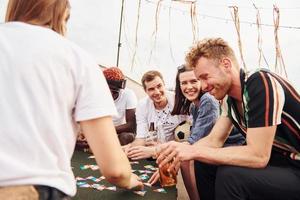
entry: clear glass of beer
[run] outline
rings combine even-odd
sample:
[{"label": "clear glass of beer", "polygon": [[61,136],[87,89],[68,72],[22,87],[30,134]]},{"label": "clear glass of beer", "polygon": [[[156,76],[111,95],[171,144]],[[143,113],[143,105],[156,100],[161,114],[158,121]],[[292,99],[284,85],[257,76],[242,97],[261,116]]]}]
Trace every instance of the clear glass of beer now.
[{"label": "clear glass of beer", "polygon": [[[162,187],[166,187],[173,186],[177,184],[177,174],[174,168],[172,170],[168,171],[168,169],[170,166],[172,162],[171,160],[170,162],[166,164],[159,168],[160,180],[161,185]],[[159,143],[161,144],[166,142],[166,136],[164,132],[163,125],[159,125],[157,128],[158,142]]]},{"label": "clear glass of beer", "polygon": [[159,168],[160,180],[161,185],[162,187],[166,187],[173,186],[177,184],[177,176],[176,172],[174,168],[170,171],[168,171],[169,165],[170,167],[171,162],[168,163]]}]

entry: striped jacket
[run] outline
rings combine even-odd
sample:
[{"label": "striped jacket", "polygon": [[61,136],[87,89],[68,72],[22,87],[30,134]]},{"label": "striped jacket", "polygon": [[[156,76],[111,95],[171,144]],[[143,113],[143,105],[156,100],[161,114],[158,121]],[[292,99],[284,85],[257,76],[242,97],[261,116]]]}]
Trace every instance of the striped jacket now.
[{"label": "striped jacket", "polygon": [[264,127],[277,125],[276,133],[273,145],[273,150],[276,150],[288,155],[294,160],[300,160],[300,97],[296,90],[284,79],[278,75],[265,69],[260,69],[252,73],[245,73],[242,69],[240,73],[243,101],[243,117],[239,114],[236,101],[234,98],[228,96],[226,100],[223,101],[222,108],[222,115],[231,118],[233,124],[245,134],[246,134],[247,128]]}]

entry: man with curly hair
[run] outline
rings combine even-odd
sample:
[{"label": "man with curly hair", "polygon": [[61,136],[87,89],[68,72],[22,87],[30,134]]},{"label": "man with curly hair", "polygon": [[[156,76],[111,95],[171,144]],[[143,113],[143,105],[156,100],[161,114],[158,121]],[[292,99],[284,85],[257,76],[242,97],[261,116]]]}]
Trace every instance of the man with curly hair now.
[{"label": "man with curly hair", "polygon": [[[278,200],[289,199],[300,199],[300,96],[292,86],[284,79],[276,74],[264,69],[259,69],[253,72],[246,72],[241,68],[231,47],[222,38],[211,38],[200,41],[193,46],[186,56],[187,65],[193,68],[196,76],[201,82],[203,91],[208,92],[219,100],[223,100],[221,116],[216,123],[209,135],[192,145],[188,145],[172,142],[161,146],[158,162],[161,166],[169,161],[175,159],[171,168],[186,160],[195,160],[195,172],[198,190],[201,200],[215,199],[219,200],[274,199]],[[223,147],[224,142],[228,136],[233,125],[241,131],[246,137],[246,145]]]}]

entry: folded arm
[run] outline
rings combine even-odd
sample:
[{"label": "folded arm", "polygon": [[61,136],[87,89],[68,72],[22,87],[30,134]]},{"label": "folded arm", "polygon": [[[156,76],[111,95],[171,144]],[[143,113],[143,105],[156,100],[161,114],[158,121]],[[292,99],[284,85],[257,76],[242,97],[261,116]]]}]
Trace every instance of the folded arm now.
[{"label": "folded arm", "polygon": [[119,134],[125,132],[130,132],[135,133],[136,131],[136,122],[135,113],[135,109],[126,109],[125,113],[126,119],[126,123],[115,127],[117,132],[117,134]]}]

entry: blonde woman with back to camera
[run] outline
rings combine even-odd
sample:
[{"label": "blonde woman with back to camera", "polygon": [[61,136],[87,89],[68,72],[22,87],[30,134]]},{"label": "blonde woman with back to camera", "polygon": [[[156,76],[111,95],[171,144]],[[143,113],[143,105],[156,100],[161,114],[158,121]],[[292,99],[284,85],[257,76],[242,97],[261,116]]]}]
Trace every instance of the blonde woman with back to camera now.
[{"label": "blonde woman with back to camera", "polygon": [[76,140],[75,126],[78,121],[95,156],[101,171],[108,181],[120,187],[129,189],[143,186],[136,175],[132,174],[130,164],[119,143],[111,118],[116,112],[112,98],[104,76],[95,61],[83,50],[63,37],[66,32],[66,24],[70,14],[70,5],[68,0],[9,0],[6,15],[6,23],[0,25],[0,90],[3,96],[0,106],[1,113],[0,142],[0,163],[3,173],[0,174],[0,199],[68,199],[76,194],[76,187],[73,173],[70,164]]}]

